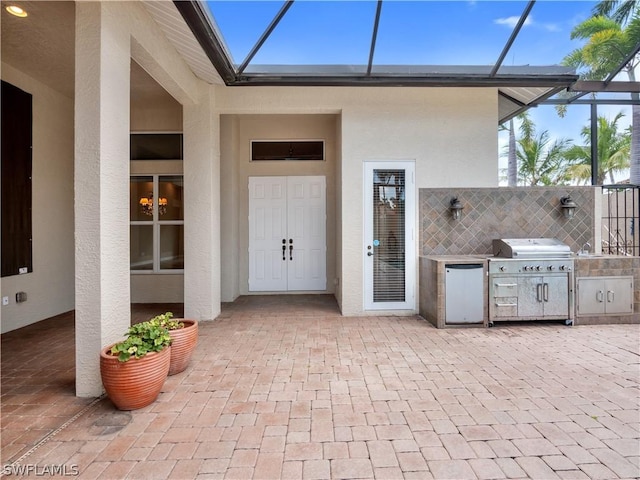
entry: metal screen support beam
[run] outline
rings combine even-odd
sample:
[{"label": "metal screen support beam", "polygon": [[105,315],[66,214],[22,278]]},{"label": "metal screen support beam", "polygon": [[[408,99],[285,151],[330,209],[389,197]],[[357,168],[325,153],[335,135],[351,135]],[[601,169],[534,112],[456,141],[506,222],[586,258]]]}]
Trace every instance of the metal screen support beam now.
[{"label": "metal screen support beam", "polygon": [[242,74],[252,59],[254,57],[276,27],[291,6],[295,0],[287,0],[276,15],[254,46],[238,69],[238,75]]},{"label": "metal screen support beam", "polygon": [[382,3],[383,0],[378,0],[377,3],[376,15],[375,17],[371,44],[369,57],[367,71],[367,76],[371,75],[372,66],[374,55],[377,38],[378,27],[381,13]]},{"label": "metal screen support beam", "polygon": [[505,45],[499,57],[491,71],[489,76],[492,77],[496,75],[498,71],[501,66],[503,61],[515,40],[526,20],[534,5],[536,0],[531,0],[526,7],[506,44]]},{"label": "metal screen support beam", "polygon": [[[621,72],[626,65],[640,52],[640,41],[618,66],[615,70],[610,73],[607,78],[603,81],[605,87],[610,83],[617,74]],[[568,104],[572,103],[576,100],[586,95],[591,92],[583,92],[573,97],[566,102]]]},{"label": "metal screen support beam", "polygon": [[598,139],[597,135],[598,131],[597,104],[593,103],[591,105],[591,184],[595,186],[598,184]]}]

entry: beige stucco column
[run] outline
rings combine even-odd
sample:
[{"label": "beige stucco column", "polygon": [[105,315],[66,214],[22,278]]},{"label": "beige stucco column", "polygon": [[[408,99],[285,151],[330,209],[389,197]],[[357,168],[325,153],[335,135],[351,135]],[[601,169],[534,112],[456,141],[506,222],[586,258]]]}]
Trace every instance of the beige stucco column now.
[{"label": "beige stucco column", "polygon": [[76,341],[76,395],[84,397],[98,396],[103,392],[99,369],[99,352],[101,348],[122,338],[130,323],[129,232],[129,113],[130,79],[130,35],[109,3],[80,1],[76,3],[75,138],[75,309]]},{"label": "beige stucco column", "polygon": [[219,117],[215,109],[213,88],[202,83],[198,102],[183,106],[184,145],[184,158],[183,162],[184,176],[185,230],[184,303],[185,317],[200,320],[211,320],[220,313],[220,172]]}]

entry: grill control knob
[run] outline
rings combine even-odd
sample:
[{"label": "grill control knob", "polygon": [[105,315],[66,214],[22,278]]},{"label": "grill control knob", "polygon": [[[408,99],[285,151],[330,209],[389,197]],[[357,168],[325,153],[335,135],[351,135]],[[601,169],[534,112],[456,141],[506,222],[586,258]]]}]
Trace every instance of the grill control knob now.
[{"label": "grill control knob", "polygon": [[555,267],[552,265],[550,265],[547,267],[549,271],[553,271]]},{"label": "grill control knob", "polygon": [[505,266],[500,266],[499,269],[502,273],[503,272],[505,271]]},{"label": "grill control knob", "polygon": [[537,265],[535,268],[536,271],[539,271],[543,268],[539,265]]},{"label": "grill control knob", "polygon": [[565,265],[562,265],[558,268],[562,271],[564,271],[566,269]]},{"label": "grill control knob", "polygon": [[523,271],[527,271],[529,270],[529,266],[525,266],[527,265],[523,266]]}]

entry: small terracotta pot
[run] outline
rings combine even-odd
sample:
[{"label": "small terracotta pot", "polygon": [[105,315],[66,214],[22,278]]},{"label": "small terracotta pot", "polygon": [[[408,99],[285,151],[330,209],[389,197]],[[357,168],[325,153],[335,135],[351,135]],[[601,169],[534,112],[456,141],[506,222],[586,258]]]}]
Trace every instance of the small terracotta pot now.
[{"label": "small terracotta pot", "polygon": [[184,328],[169,331],[172,340],[171,345],[171,361],[168,375],[173,375],[184,371],[187,367],[197,344],[198,336],[198,323],[196,320],[180,319],[175,319],[184,323]]},{"label": "small terracotta pot", "polygon": [[144,407],[154,402],[158,396],[166,379],[169,370],[171,354],[171,346],[167,347],[159,352],[151,352],[138,359],[132,358],[126,362],[119,362],[118,357],[109,354],[112,345],[102,349],[100,353],[100,367],[102,382],[109,397],[119,410],[132,410]]}]

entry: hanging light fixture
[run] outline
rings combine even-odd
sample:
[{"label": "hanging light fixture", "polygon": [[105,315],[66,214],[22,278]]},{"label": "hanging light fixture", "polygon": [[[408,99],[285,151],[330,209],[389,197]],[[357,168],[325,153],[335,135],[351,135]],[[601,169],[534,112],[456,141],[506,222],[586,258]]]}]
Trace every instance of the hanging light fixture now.
[{"label": "hanging light fixture", "polygon": [[[141,208],[142,213],[146,215],[152,216],[153,214],[154,203],[153,198],[153,194],[154,193],[150,192],[148,197],[141,197],[139,201]],[[160,197],[158,200],[158,211],[159,215],[163,215],[166,213],[168,201],[165,197]]]},{"label": "hanging light fixture", "polygon": [[560,198],[560,205],[564,215],[565,219],[569,220],[573,218],[575,214],[575,212],[577,205],[571,198],[570,194]]}]

